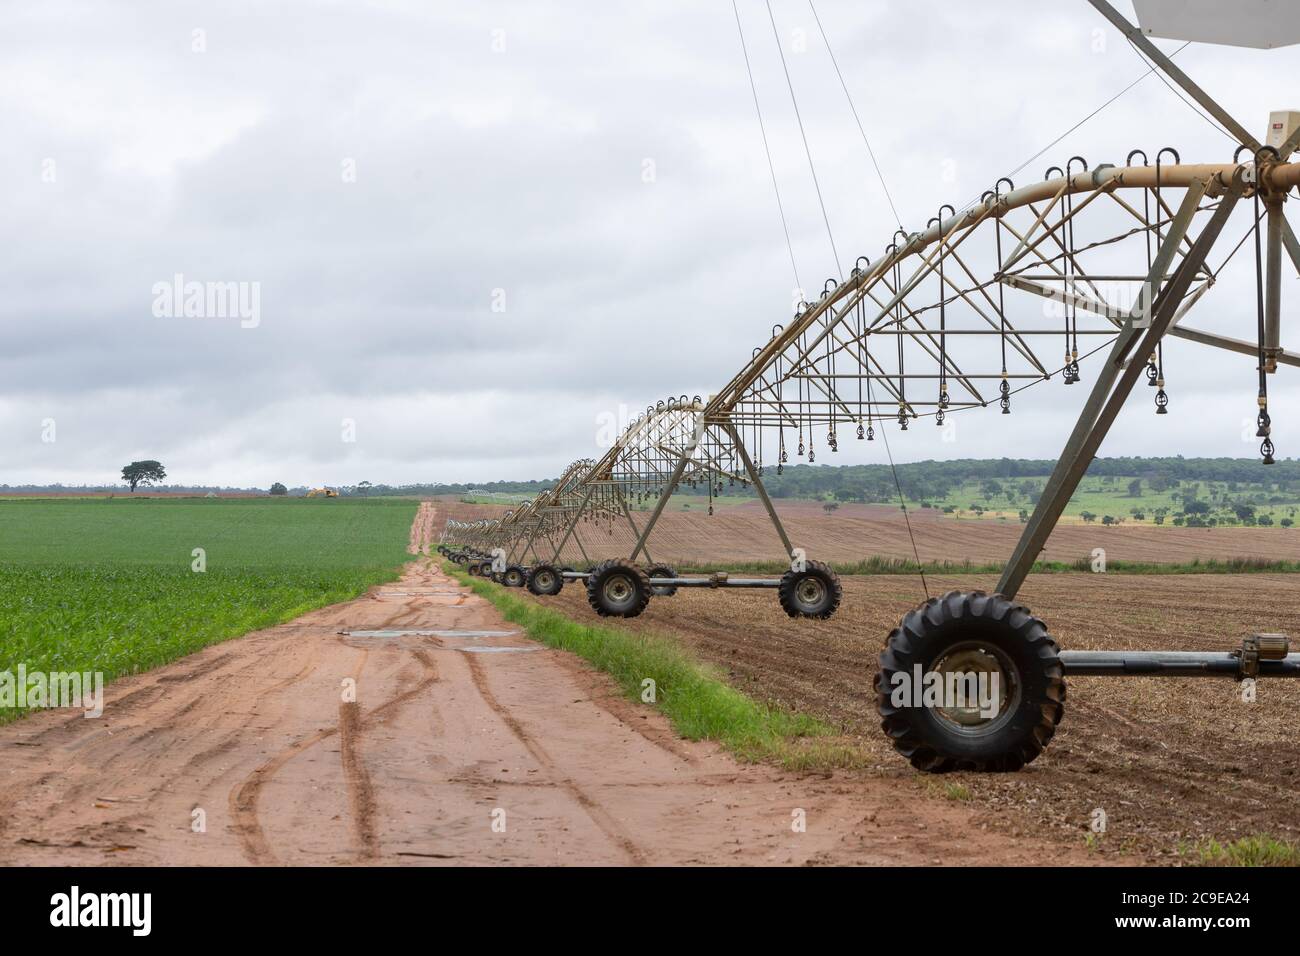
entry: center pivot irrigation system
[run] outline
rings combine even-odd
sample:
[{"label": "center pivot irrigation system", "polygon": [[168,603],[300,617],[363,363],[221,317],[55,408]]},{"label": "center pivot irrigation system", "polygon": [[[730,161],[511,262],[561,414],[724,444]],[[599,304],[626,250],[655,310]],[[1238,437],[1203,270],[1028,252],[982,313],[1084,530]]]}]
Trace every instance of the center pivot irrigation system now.
[{"label": "center pivot irrigation system", "polygon": [[[1254,634],[1228,652],[1060,651],[1043,622],[1015,600],[1018,591],[1127,398],[1145,380],[1157,416],[1168,410],[1162,342],[1168,335],[1255,358],[1259,379],[1255,419],[1263,464],[1274,461],[1267,382],[1280,366],[1300,364],[1280,343],[1282,253],[1300,273],[1300,244],[1283,214],[1288,192],[1300,183],[1300,164],[1288,161],[1300,145],[1300,113],[1274,113],[1263,145],[1104,0],[1089,2],[1241,145],[1229,164],[1184,164],[1175,150],[1132,151],[1123,164],[1092,164],[1077,155],[1028,186],[1002,179],[965,210],[942,205],[923,231],[897,233],[878,259],[860,257],[846,280],[828,279],[816,303],[803,303],[715,396],[669,399],[645,410],[600,459],[575,461],[551,490],[496,519],[447,523],[441,552],[477,573],[544,595],[557,594],[567,581],[584,581],[591,606],[602,615],[636,617],[652,599],[683,588],[774,587],[791,617],[829,618],[842,598],[834,570],[795,549],[763,485],[766,468],[781,470],[791,454],[811,460],[847,440],[888,443],[887,427],[901,431],[989,405],[1013,415],[1026,388],[1053,380],[1088,391],[1084,406],[994,593],[952,591],[911,611],[887,638],[875,684],[883,730],[919,770],[1017,770],[1042,752],[1063,715],[1067,676],[1156,676],[1299,677],[1300,661],[1281,634]],[[735,483],[754,487],[792,564],[781,578],[738,578],[722,572],[687,578],[652,560],[646,544],[673,492],[686,485],[714,496]],[[1254,335],[1234,339],[1184,323],[1233,261],[1254,278]],[[599,539],[618,525],[629,529],[635,542],[627,556],[604,555]],[[911,682],[947,689],[931,702],[898,690]],[[995,707],[975,706],[972,680],[993,689]],[[652,502],[654,506],[640,526],[633,505]],[[1161,35],[1205,39],[1174,28]]]}]

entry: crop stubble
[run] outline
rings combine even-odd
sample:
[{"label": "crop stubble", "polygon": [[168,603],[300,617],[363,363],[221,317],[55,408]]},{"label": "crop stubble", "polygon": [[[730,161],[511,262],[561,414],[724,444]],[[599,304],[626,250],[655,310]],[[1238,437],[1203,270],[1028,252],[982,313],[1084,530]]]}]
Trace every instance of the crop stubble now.
[{"label": "crop stubble", "polygon": [[[1167,860],[1184,843],[1265,833],[1294,841],[1300,834],[1300,808],[1293,797],[1300,774],[1300,744],[1293,733],[1300,722],[1300,697],[1293,681],[1262,681],[1256,703],[1241,702],[1239,685],[1223,680],[1078,678],[1070,681],[1065,719],[1044,755],[1022,773],[1005,775],[954,774],[941,780],[963,784],[980,810],[980,824],[1015,832],[1045,832],[1075,846],[1085,839],[1094,809],[1104,810],[1109,825],[1100,845]],[[736,686],[759,699],[827,719],[854,740],[875,773],[909,779],[918,787],[933,787],[937,778],[916,775],[879,733],[872,682],[882,641],[904,613],[923,598],[919,578],[892,575],[846,577],[844,605],[832,621],[790,621],[767,592],[683,591],[671,599],[655,598],[641,617],[614,626],[672,636],[714,665]],[[1253,629],[1300,633],[1300,577],[1284,574],[1155,576],[1070,574],[1033,577],[1020,596],[1042,618],[1063,648],[1229,649]],[[930,593],[996,586],[991,576],[930,576]],[[571,586],[551,602],[575,616],[591,615],[581,586]]]}]

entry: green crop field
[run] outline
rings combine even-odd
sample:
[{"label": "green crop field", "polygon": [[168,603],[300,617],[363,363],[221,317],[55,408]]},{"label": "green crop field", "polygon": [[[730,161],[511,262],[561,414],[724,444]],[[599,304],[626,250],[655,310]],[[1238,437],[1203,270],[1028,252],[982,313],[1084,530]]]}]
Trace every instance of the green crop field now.
[{"label": "green crop field", "polygon": [[[30,671],[102,671],[106,680],[154,667],[218,641],[287,620],[314,608],[354,597],[372,585],[394,578],[404,560],[415,501],[388,499],[238,499],[63,498],[0,500],[0,671],[13,671],[21,662]],[[194,550],[202,548],[206,570],[196,571]],[[14,715],[0,710],[0,723]]]},{"label": "green crop field", "polygon": [[[1182,482],[1153,488],[1150,480],[1129,476],[1088,476],[1083,479],[1065,510],[1066,520],[1101,523],[1109,516],[1113,523],[1174,527],[1191,521],[1209,526],[1257,525],[1290,528],[1300,519],[1300,494],[1283,492],[1262,483],[1210,481]],[[934,507],[961,519],[1018,519],[1020,511],[1032,512],[1048,476],[964,482],[942,497],[909,501],[909,507]]]}]

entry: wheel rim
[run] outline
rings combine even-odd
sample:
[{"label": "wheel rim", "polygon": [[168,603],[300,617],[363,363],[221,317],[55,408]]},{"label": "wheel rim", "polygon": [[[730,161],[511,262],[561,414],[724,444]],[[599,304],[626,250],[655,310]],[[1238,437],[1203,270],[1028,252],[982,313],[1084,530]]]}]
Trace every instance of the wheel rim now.
[{"label": "wheel rim", "polygon": [[534,580],[537,586],[543,590],[548,590],[554,585],[554,576],[548,571],[542,571],[534,575]]},{"label": "wheel rim", "polygon": [[515,571],[510,571],[505,576],[508,584],[513,585],[518,585],[521,580],[521,576],[519,572]]},{"label": "wheel rim", "polygon": [[990,718],[981,712],[979,701],[961,706],[932,707],[934,713],[948,729],[970,736],[978,736],[994,732],[1010,720],[1019,702],[1021,691],[1017,669],[1003,650],[988,644],[973,641],[957,644],[947,649],[930,669],[942,677],[946,689],[949,675],[973,675],[991,691],[993,675],[997,677],[997,712]]},{"label": "wheel rim", "polygon": [[614,575],[607,579],[604,584],[602,590],[605,599],[611,606],[622,607],[631,603],[635,593],[630,579],[623,575]]},{"label": "wheel rim", "polygon": [[825,585],[819,578],[808,576],[799,581],[795,589],[795,596],[801,606],[805,608],[815,608],[823,602],[827,593]]}]

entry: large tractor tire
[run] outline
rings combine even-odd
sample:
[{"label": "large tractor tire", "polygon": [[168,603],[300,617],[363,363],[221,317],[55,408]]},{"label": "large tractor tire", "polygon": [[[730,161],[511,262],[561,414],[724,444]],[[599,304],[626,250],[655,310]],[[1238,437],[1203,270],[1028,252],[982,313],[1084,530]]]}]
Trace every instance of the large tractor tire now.
[{"label": "large tractor tire", "polygon": [[[660,564],[651,566],[647,571],[648,578],[678,578],[677,572],[671,566]],[[652,593],[656,596],[673,596],[677,591],[677,586],[673,585],[652,586]]]},{"label": "large tractor tire", "polygon": [[777,592],[781,606],[791,618],[800,617],[827,619],[833,615],[841,602],[843,590],[839,578],[829,566],[821,562],[808,561],[803,571],[790,570],[783,575]]},{"label": "large tractor tire", "polygon": [[507,587],[517,588],[525,585],[527,575],[525,569],[518,565],[510,565],[504,571],[500,573],[500,583]]},{"label": "large tractor tire", "polygon": [[589,603],[599,616],[631,618],[638,616],[646,608],[651,596],[649,578],[645,571],[630,561],[619,559],[611,559],[596,565],[589,574],[587,580],[587,590]]},{"label": "large tractor tire", "polygon": [[466,567],[467,573],[471,576],[480,576],[481,568],[481,564],[476,561],[470,561]]},{"label": "large tractor tire", "polygon": [[[1058,648],[1043,622],[1021,605],[994,593],[953,591],[929,601],[907,615],[889,637],[881,656],[875,685],[883,728],[897,750],[919,770],[936,773],[958,770],[998,772],[1017,771],[1037,757],[1051,739],[1063,715],[1066,689]],[[986,711],[952,697],[926,702],[911,690],[919,674],[939,673],[946,687],[949,674],[985,675],[985,685],[992,691],[992,675],[997,674],[998,695],[988,694]]]},{"label": "large tractor tire", "polygon": [[559,594],[563,587],[565,581],[560,570],[551,564],[540,564],[531,568],[527,574],[526,587],[533,594],[537,596],[553,596]]}]

